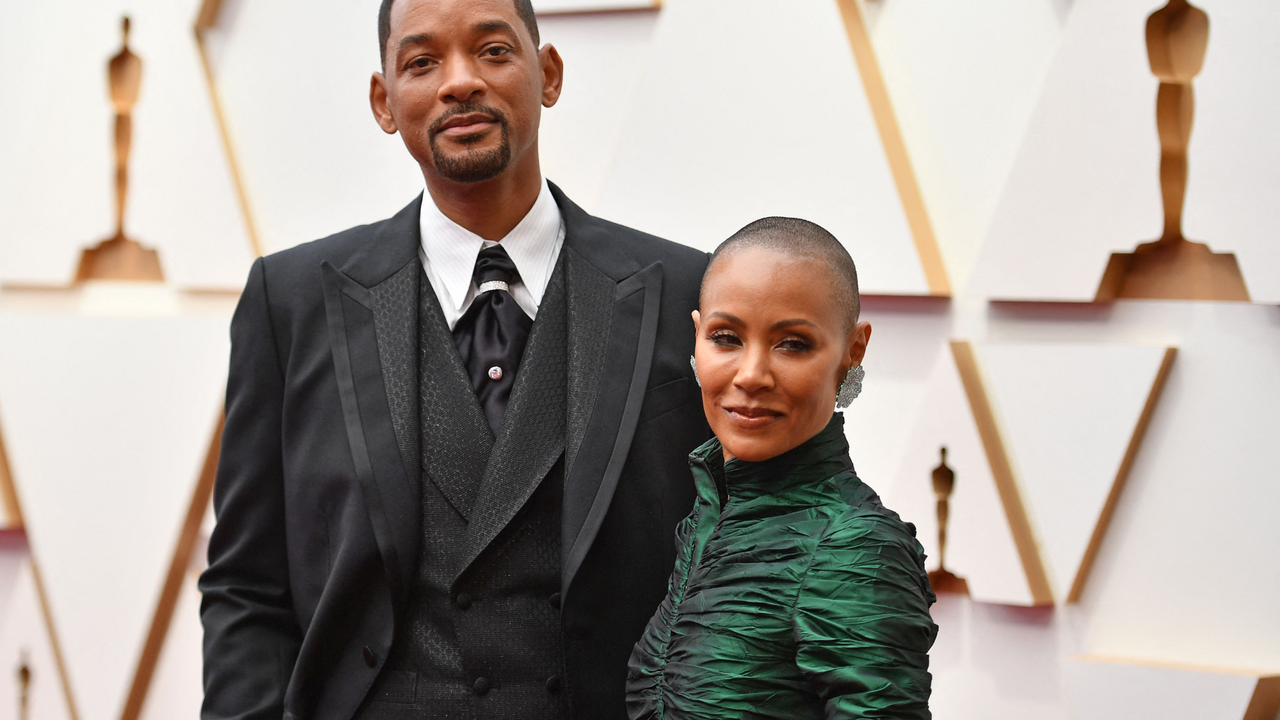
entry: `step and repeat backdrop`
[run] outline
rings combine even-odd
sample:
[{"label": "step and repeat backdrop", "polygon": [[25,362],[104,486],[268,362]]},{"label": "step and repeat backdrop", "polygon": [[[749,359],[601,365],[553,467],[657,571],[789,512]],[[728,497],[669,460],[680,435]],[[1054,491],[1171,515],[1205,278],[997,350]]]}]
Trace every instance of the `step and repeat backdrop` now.
[{"label": "step and repeat backdrop", "polygon": [[[933,714],[941,720],[1275,719],[1280,711],[1280,77],[1280,4],[1265,0],[680,0],[536,0],[543,41],[556,45],[566,64],[563,98],[541,115],[542,172],[589,212],[708,251],[746,222],[769,214],[806,217],[832,230],[859,263],[865,317],[874,327],[864,393],[845,414],[858,474],[919,531],[936,589]],[[150,720],[198,716],[201,694],[199,597],[227,366],[228,322],[254,257],[392,215],[423,190],[422,176],[397,137],[381,133],[368,108],[369,75],[378,68],[375,0],[51,0],[0,4],[0,716],[34,720]]]}]

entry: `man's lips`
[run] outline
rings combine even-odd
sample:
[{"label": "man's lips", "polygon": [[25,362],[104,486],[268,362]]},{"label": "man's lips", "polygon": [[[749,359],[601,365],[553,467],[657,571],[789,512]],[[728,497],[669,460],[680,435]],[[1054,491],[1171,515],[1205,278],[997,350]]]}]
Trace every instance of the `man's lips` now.
[{"label": "man's lips", "polygon": [[739,406],[726,406],[722,408],[732,422],[743,429],[753,429],[765,426],[779,419],[784,415],[780,412],[761,407]]},{"label": "man's lips", "polygon": [[451,137],[461,137],[482,132],[496,123],[496,119],[486,114],[473,113],[452,117],[442,125],[438,133]]}]

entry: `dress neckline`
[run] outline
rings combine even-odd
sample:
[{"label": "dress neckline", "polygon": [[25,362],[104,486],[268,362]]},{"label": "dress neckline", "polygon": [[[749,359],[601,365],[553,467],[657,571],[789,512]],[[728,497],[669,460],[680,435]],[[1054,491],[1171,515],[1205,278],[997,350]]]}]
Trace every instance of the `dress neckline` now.
[{"label": "dress neckline", "polygon": [[852,471],[853,466],[848,454],[849,446],[845,433],[842,413],[833,413],[831,420],[820,432],[791,450],[763,461],[750,462],[735,457],[727,462],[723,461],[723,447],[716,437],[694,451],[693,458],[705,463],[717,481],[723,481],[730,497],[752,497],[764,494],[773,494],[796,484],[810,483],[817,479],[828,477],[845,470]]}]

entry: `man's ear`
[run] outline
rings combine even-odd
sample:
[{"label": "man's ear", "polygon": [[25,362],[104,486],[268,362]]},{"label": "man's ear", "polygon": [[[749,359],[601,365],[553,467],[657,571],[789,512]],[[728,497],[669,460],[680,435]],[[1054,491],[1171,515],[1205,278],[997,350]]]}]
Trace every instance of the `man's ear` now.
[{"label": "man's ear", "polygon": [[370,93],[370,106],[376,121],[383,131],[388,134],[396,134],[398,128],[390,111],[385,76],[381,73],[374,72],[371,78]]},{"label": "man's ear", "polygon": [[549,108],[555,105],[561,93],[563,77],[563,62],[555,47],[548,43],[541,48],[538,54],[543,78],[541,100],[543,106]]}]

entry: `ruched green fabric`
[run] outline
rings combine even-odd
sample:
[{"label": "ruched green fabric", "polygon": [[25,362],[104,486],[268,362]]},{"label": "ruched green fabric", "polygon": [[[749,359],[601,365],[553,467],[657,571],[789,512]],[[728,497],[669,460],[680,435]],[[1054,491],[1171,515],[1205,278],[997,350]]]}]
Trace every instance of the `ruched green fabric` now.
[{"label": "ruched green fabric", "polygon": [[928,613],[934,597],[927,580],[922,550],[913,527],[882,506],[877,495],[855,476],[841,417],[838,413],[821,433],[795,449],[764,462],[723,461],[721,445],[714,438],[690,455],[698,496],[693,512],[676,528],[677,557],[668,592],[632,653],[627,684],[628,710],[631,720],[757,719],[930,718],[928,652],[938,631]]}]

